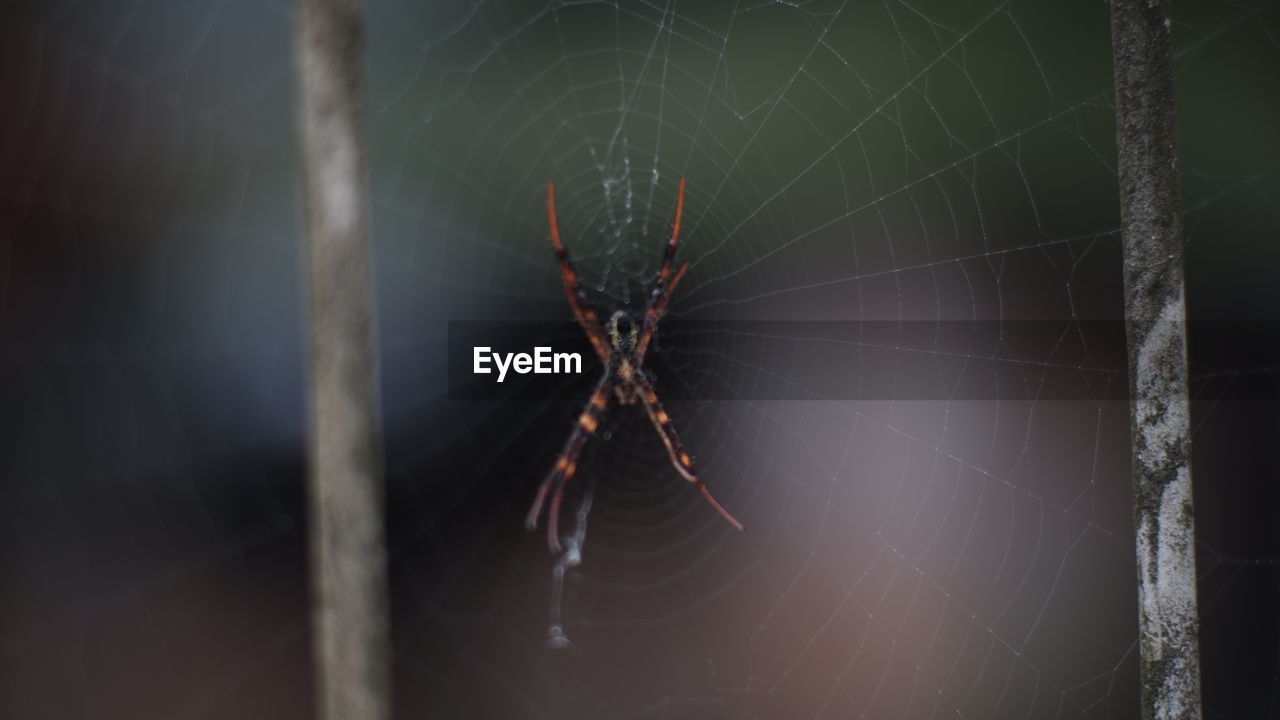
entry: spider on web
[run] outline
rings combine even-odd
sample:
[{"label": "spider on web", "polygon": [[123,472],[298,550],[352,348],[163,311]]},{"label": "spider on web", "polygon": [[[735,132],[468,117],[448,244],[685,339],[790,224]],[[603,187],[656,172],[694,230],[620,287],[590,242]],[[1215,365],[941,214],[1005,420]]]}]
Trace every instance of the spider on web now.
[{"label": "spider on web", "polygon": [[565,291],[574,315],[601,361],[605,370],[586,404],[554,465],[540,486],[526,519],[526,527],[531,530],[536,528],[548,495],[554,493],[548,512],[547,537],[551,552],[560,552],[558,527],[560,507],[566,486],[575,473],[579,456],[587,438],[595,432],[612,394],[622,405],[632,405],[639,399],[667,450],[673,465],[683,478],[694,484],[716,511],[740,531],[744,526],[715,500],[694,470],[691,458],[676,434],[643,367],[645,355],[673,291],[688,267],[686,262],[673,274],[671,270],[678,243],[686,181],[681,178],[673,230],[639,330],[625,310],[616,310],[608,320],[607,331],[598,323],[596,313],[588,305],[567,251],[562,243],[557,221],[554,183],[547,183],[546,198],[552,243],[558,259]]}]

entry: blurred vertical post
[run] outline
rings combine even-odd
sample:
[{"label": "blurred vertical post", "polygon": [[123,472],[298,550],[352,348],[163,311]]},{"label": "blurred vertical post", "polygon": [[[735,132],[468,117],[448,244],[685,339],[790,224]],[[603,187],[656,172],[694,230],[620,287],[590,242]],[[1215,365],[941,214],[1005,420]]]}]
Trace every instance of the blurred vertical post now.
[{"label": "blurred vertical post", "polygon": [[383,522],[382,451],[378,425],[378,394],[371,273],[363,73],[364,28],[360,0],[296,0],[295,43],[300,84],[299,109],[306,194],[306,224],[308,237],[310,326],[309,463],[310,543],[319,716],[328,720],[383,720],[390,715],[390,689],[386,563]]},{"label": "blurred vertical post", "polygon": [[1197,719],[1202,717],[1190,450],[1190,433],[1185,322],[1182,210],[1177,165],[1175,110],[1168,0],[1112,0],[1111,13],[1116,99],[1118,161],[1131,404],[1132,468],[1139,591],[1141,718]]}]

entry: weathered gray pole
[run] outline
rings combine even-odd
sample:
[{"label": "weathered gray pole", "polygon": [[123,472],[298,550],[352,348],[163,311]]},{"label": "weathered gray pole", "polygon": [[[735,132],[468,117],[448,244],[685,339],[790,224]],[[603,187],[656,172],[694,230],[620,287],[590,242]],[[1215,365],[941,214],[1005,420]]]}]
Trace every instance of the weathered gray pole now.
[{"label": "weathered gray pole", "polygon": [[1138,570],[1141,716],[1145,720],[1160,718],[1198,719],[1202,717],[1200,679],[1185,322],[1182,210],[1178,177],[1174,93],[1168,0],[1112,0],[1112,32],[1115,73],[1118,159],[1131,404],[1132,470]]},{"label": "weathered gray pole", "polygon": [[383,522],[382,451],[378,425],[378,392],[371,276],[363,72],[363,21],[359,0],[297,0],[295,45],[300,82],[299,109],[306,194],[306,223],[308,238],[310,327],[309,460],[310,535],[318,712],[326,720],[385,720],[390,714],[390,689],[386,563]]}]

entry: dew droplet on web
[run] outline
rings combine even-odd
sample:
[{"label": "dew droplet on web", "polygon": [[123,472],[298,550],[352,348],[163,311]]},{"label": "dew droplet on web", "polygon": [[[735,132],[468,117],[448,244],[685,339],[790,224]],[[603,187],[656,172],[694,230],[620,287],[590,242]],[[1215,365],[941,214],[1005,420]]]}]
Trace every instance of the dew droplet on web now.
[{"label": "dew droplet on web", "polygon": [[553,625],[549,627],[547,642],[548,649],[560,649],[568,647],[572,645],[571,641],[563,631],[562,627],[558,625]]}]

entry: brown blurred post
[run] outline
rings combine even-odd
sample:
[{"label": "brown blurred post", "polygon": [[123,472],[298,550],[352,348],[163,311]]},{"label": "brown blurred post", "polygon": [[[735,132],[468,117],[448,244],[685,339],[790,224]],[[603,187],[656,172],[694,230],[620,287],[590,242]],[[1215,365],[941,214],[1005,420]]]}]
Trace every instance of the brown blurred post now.
[{"label": "brown blurred post", "polygon": [[1131,400],[1132,470],[1138,570],[1141,718],[1198,719],[1202,717],[1191,471],[1184,292],[1182,211],[1177,164],[1175,112],[1168,0],[1111,0],[1126,319]]},{"label": "brown blurred post", "polygon": [[298,0],[296,6],[296,54],[300,83],[299,112],[306,193],[306,222],[308,238],[310,327],[309,460],[310,535],[318,715],[328,720],[384,720],[389,717],[390,693],[386,563],[383,522],[382,451],[378,425],[378,393],[371,275],[363,71],[364,29],[359,0]]}]

